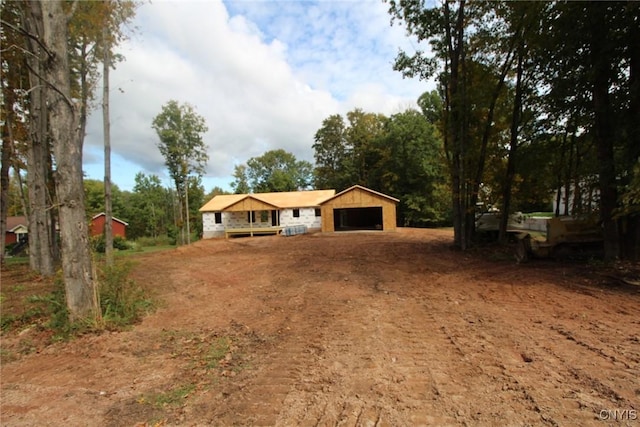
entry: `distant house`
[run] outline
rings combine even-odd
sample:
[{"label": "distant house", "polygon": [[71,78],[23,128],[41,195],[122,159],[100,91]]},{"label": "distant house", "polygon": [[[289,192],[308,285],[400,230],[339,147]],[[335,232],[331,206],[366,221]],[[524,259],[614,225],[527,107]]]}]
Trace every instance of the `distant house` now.
[{"label": "distant house", "polygon": [[26,241],[28,237],[28,225],[27,218],[23,216],[13,216],[11,217],[7,217],[7,226],[5,234],[5,245],[13,244],[13,243]]},{"label": "distant house", "polygon": [[278,234],[280,230],[292,227],[302,227],[306,230],[328,232],[354,230],[369,230],[392,231],[396,229],[396,209],[397,199],[369,189],[356,185],[338,194],[333,190],[322,190],[266,193],[223,195],[217,195],[199,209],[203,216],[203,238],[220,237],[231,234]]},{"label": "distant house", "polygon": [[[93,236],[102,235],[104,232],[106,214],[103,212],[92,217],[90,225],[90,235]],[[117,218],[112,217],[112,231],[114,237],[119,236],[126,239],[126,228],[129,224]]]}]

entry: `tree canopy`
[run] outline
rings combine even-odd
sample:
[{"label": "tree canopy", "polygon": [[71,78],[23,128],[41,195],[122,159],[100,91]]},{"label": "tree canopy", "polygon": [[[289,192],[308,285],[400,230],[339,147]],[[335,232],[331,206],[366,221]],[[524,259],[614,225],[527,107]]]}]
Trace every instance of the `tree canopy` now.
[{"label": "tree canopy", "polygon": [[282,149],[266,151],[262,156],[250,158],[245,165],[236,166],[234,176],[235,180],[232,186],[237,193],[245,193],[240,190],[250,190],[248,192],[275,192],[294,191],[308,189],[312,183],[313,167],[310,162],[296,159],[294,155]]},{"label": "tree canopy", "polygon": [[[580,214],[589,211],[596,203],[604,231],[606,257],[610,259],[622,256],[639,257],[640,219],[628,205],[628,194],[640,153],[640,87],[637,76],[640,65],[640,5],[633,2],[469,2],[462,0],[432,4],[417,0],[389,1],[391,20],[405,25],[409,34],[430,45],[430,50],[422,49],[410,53],[400,52],[394,67],[408,77],[435,78],[443,104],[439,115],[430,99],[424,97],[418,102],[425,114],[438,119],[437,125],[442,135],[451,183],[455,244],[464,249],[471,244],[474,233],[474,209],[486,189],[507,213],[517,206],[526,206],[530,195],[557,189],[566,204],[564,214]],[[559,207],[560,195],[555,201]]]},{"label": "tree canopy", "polygon": [[[434,116],[411,109],[388,117],[356,109],[347,113],[346,120],[340,115],[331,115],[322,122],[322,126],[315,134],[314,148],[316,163],[314,174],[316,188],[332,188],[340,191],[357,183],[400,199],[398,210],[398,224],[406,226],[422,226],[442,224],[449,220],[450,214],[446,196],[448,187],[443,160],[442,141],[436,128],[430,121]],[[432,105],[438,105],[438,94],[425,94],[421,99],[431,99]],[[424,101],[425,109],[428,103]]]}]

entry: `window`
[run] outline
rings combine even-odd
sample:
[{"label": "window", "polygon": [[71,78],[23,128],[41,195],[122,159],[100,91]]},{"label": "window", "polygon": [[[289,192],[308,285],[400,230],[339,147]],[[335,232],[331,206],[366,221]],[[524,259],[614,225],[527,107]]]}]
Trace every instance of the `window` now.
[{"label": "window", "polygon": [[222,223],[222,219],[221,212],[215,212],[215,224],[220,224]]},{"label": "window", "polygon": [[293,209],[293,217],[295,218],[299,218],[300,216],[300,210],[298,209]]},{"label": "window", "polygon": [[261,211],[260,214],[260,221],[263,222],[267,222],[269,218],[269,212],[267,211]]},{"label": "window", "polygon": [[315,208],[315,215],[316,217],[320,217],[321,215],[321,209],[319,208]]},{"label": "window", "polygon": [[247,221],[251,223],[255,223],[256,222],[256,218],[255,211],[250,211],[252,212],[247,212]]}]

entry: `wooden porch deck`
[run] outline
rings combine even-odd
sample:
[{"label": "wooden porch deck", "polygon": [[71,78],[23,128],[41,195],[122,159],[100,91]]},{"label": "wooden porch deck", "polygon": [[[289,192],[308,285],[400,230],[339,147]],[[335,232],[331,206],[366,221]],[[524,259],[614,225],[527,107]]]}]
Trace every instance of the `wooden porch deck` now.
[{"label": "wooden porch deck", "polygon": [[248,227],[244,228],[225,228],[225,238],[229,238],[230,235],[237,234],[246,234],[251,236],[258,235],[265,235],[272,234],[277,235],[281,233],[283,227]]}]

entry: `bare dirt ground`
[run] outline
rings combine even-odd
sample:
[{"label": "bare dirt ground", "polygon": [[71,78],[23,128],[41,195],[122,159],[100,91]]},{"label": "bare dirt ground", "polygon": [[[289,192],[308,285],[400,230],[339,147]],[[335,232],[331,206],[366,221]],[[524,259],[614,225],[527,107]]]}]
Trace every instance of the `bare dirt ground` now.
[{"label": "bare dirt ground", "polygon": [[59,426],[229,425],[274,426],[539,426],[640,425],[640,288],[622,284],[594,270],[593,265],[540,261],[518,266],[509,256],[487,251],[462,253],[451,250],[452,231],[402,229],[396,233],[375,233],[261,237],[203,241],[186,248],[141,256],[133,273],[137,282],[153,289],[163,306],[129,331],[84,336],[71,341],[37,347],[37,332],[32,329],[2,335],[5,352],[31,341],[35,351],[1,365],[1,425],[6,426]]}]

